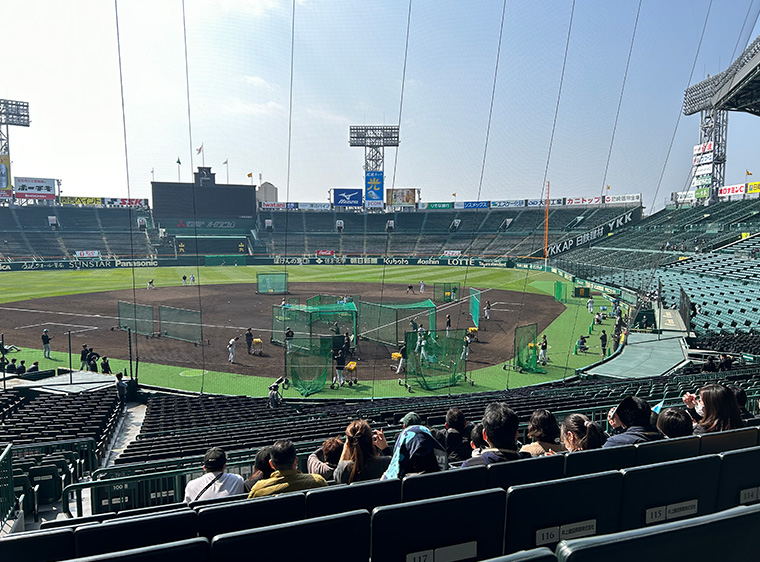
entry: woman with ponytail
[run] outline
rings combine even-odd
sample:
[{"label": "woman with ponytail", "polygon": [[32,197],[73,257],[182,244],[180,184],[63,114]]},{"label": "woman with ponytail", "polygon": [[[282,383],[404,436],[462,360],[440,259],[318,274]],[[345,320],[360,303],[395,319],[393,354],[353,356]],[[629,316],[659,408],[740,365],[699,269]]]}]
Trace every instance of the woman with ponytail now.
[{"label": "woman with ponytail", "polygon": [[570,414],[563,422],[561,428],[561,439],[569,452],[601,448],[605,442],[607,437],[599,424],[591,421],[585,415],[579,414]]},{"label": "woman with ponytail", "polygon": [[373,431],[366,420],[355,420],[348,425],[345,433],[346,437],[340,461],[334,473],[335,482],[348,483],[358,481],[376,479],[381,477],[389,465],[390,457],[380,454],[389,455],[391,451],[381,429]]}]

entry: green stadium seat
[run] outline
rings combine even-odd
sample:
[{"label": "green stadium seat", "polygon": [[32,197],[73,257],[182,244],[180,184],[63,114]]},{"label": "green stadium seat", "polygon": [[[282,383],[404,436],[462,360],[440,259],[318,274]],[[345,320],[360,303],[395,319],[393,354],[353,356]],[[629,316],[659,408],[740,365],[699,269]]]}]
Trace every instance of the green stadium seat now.
[{"label": "green stadium seat", "polygon": [[623,477],[619,471],[608,471],[590,475],[567,478],[541,483],[514,486],[508,489],[505,546],[505,552],[510,553],[542,546],[552,547],[564,538],[604,534],[618,531],[620,502],[622,497]]},{"label": "green stadium seat", "polygon": [[443,493],[450,495],[482,490],[488,487],[488,467],[484,465],[460,469],[443,471],[435,473],[411,475],[404,478],[402,485],[402,498],[404,502],[414,501],[439,497]]},{"label": "green stadium seat", "polygon": [[114,513],[104,513],[95,515],[79,517],[58,519],[43,521],[40,525],[40,529],[48,529],[68,527],[74,528],[78,526],[94,522],[99,523],[114,518],[118,515]]},{"label": "green stadium seat", "polygon": [[731,450],[747,448],[752,447],[758,444],[758,427],[749,427],[733,430],[720,432],[708,433],[700,435],[700,455],[719,453]]},{"label": "green stadium seat", "polygon": [[312,518],[360,509],[365,509],[370,512],[376,507],[401,503],[401,497],[402,481],[398,479],[388,479],[390,480],[359,482],[348,485],[338,484],[326,487],[309,490],[306,494],[306,518]]},{"label": "green stadium seat", "polygon": [[[456,560],[485,559],[503,554],[505,506],[506,493],[500,488],[462,494],[375,508],[372,515],[371,559],[380,561],[401,560],[413,560],[410,556],[416,553],[418,560],[423,560],[422,556],[428,555],[427,560],[441,559]],[[445,524],[446,514],[457,514],[463,518],[459,524]]]},{"label": "green stadium seat", "polygon": [[737,506],[757,503],[760,499],[760,447],[751,447],[753,448],[742,449],[721,453],[721,467],[716,509],[721,510]]},{"label": "green stadium seat", "polygon": [[305,494],[301,492],[295,492],[276,496],[242,500],[202,508],[198,510],[198,517],[200,534],[210,539],[219,534],[295,521],[303,519],[305,515]]},{"label": "green stadium seat", "polygon": [[[226,533],[214,537],[211,543],[212,562],[228,562],[248,557],[258,560],[307,560],[311,562],[367,562],[370,539],[370,514],[364,510],[354,510],[346,513],[263,527],[257,529]],[[394,542],[394,538],[389,535],[388,539]]]},{"label": "green stadium seat", "polygon": [[520,552],[483,561],[484,562],[556,562],[557,559],[553,551],[545,547],[541,547],[534,549]]},{"label": "green stadium seat", "polygon": [[707,455],[690,459],[684,459],[657,464],[636,467],[622,470],[623,478],[623,496],[620,508],[620,521],[621,529],[632,529],[684,517],[690,517],[712,513],[715,509],[718,483],[720,472],[720,457],[716,455]]},{"label": "green stadium seat", "polygon": [[73,529],[68,528],[43,531],[36,531],[12,534],[0,539],[0,560],[18,562],[50,562],[74,558],[76,554]]},{"label": "green stadium seat", "polygon": [[512,486],[559,479],[564,478],[564,471],[565,459],[563,455],[548,456],[498,463],[488,464],[488,488],[500,487],[506,491]]},{"label": "green stadium seat", "polygon": [[210,547],[208,539],[195,537],[190,539],[152,546],[119,551],[74,559],[66,562],[163,562],[175,560],[185,562],[210,562]]},{"label": "green stadium seat", "polygon": [[700,441],[699,436],[692,435],[673,439],[666,439],[644,443],[636,444],[636,465],[645,465],[685,458],[697,457],[699,453]]},{"label": "green stadium seat", "polygon": [[32,486],[30,479],[26,473],[14,467],[13,472],[13,486],[14,496],[19,500],[23,494],[23,501],[20,505],[25,514],[33,514],[36,522],[38,518],[38,496],[39,486]]},{"label": "green stadium seat", "polygon": [[636,465],[635,448],[633,444],[624,446],[596,449],[575,452],[565,455],[565,476],[570,477],[577,476],[610,470],[616,470]]},{"label": "green stadium seat", "polygon": [[39,504],[49,504],[57,502],[61,500],[63,487],[62,483],[64,477],[60,475],[58,467],[54,465],[44,465],[30,468],[29,472],[29,476],[32,486],[39,486],[38,497]]},{"label": "green stadium seat", "polygon": [[558,562],[596,562],[606,560],[618,562],[640,562],[644,560],[682,560],[686,549],[702,560],[744,560],[753,558],[757,548],[757,536],[751,531],[760,527],[760,506],[746,507],[742,506],[725,511],[688,520],[662,524],[651,527],[610,534],[605,536],[583,538],[561,542],[556,549]]}]

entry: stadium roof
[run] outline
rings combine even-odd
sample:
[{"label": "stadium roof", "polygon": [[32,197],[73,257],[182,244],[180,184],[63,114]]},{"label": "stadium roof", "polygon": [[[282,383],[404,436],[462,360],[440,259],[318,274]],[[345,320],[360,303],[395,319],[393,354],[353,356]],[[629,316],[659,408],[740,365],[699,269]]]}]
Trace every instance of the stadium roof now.
[{"label": "stadium roof", "polygon": [[690,115],[711,108],[722,110],[741,111],[760,116],[760,35],[745,50],[726,70],[687,88],[684,95],[683,114]]}]

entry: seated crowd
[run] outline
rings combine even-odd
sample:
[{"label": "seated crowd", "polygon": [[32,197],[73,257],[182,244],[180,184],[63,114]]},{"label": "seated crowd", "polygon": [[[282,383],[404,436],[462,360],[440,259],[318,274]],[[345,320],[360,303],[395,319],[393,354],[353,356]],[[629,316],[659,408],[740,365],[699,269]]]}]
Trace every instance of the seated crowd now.
[{"label": "seated crowd", "polygon": [[400,420],[403,428],[396,438],[394,446],[390,447],[382,429],[373,430],[367,420],[354,420],[347,426],[343,439],[332,436],[307,458],[308,473],[299,472],[295,445],[289,440],[281,440],[259,450],[256,457],[254,474],[245,482],[239,475],[225,473],[226,453],[217,446],[209,450],[204,459],[204,475],[188,483],[185,494],[186,502],[245,493],[251,498],[327,486],[329,480],[345,484],[368,480],[402,478],[407,475],[436,472],[459,466],[466,468],[546,455],[566,454],[591,449],[613,447],[742,428],[753,416],[746,408],[747,395],[737,386],[710,383],[702,387],[697,394],[686,393],[683,397],[684,408],[666,408],[656,413],[643,398],[628,395],[608,413],[609,432],[583,414],[570,414],[559,424],[551,412],[544,409],[533,411],[526,431],[530,444],[519,443],[518,415],[503,401],[487,405],[481,423],[468,423],[460,409],[452,406],[447,413],[445,427],[439,430],[426,427],[417,413],[409,412]]}]

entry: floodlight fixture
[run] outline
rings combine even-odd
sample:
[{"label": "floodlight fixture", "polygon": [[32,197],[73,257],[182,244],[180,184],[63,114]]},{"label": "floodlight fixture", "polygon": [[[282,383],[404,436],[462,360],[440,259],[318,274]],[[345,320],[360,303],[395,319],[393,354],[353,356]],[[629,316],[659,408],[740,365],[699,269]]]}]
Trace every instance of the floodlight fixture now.
[{"label": "floodlight fixture", "polygon": [[0,125],[6,125],[23,126],[27,127],[30,125],[29,114],[29,106],[27,102],[0,99]]},{"label": "floodlight fixture", "polygon": [[399,147],[399,126],[374,125],[370,126],[349,126],[349,145],[356,147],[365,147],[365,171],[382,171],[384,159],[384,147]]}]

